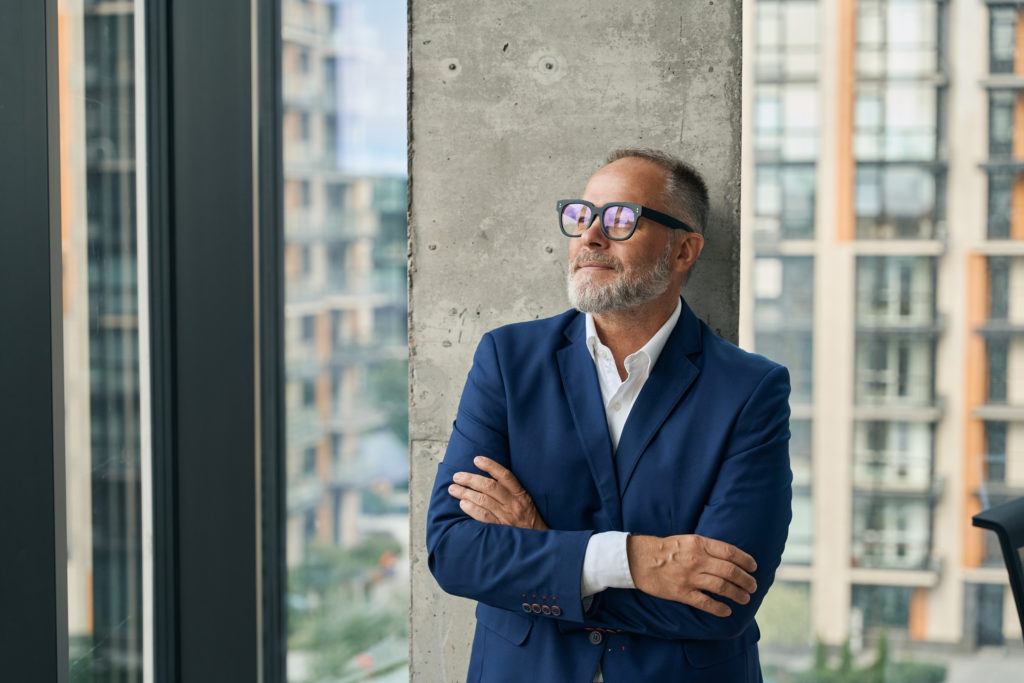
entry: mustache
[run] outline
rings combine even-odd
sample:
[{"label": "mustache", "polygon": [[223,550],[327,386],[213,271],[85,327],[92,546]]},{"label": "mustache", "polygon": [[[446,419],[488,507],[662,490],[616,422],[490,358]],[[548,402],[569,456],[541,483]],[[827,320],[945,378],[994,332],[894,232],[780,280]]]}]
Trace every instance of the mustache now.
[{"label": "mustache", "polygon": [[619,260],[607,254],[594,251],[586,250],[578,253],[571,263],[571,272],[575,272],[580,268],[583,263],[592,263],[610,267],[617,272],[622,272],[622,265]]}]

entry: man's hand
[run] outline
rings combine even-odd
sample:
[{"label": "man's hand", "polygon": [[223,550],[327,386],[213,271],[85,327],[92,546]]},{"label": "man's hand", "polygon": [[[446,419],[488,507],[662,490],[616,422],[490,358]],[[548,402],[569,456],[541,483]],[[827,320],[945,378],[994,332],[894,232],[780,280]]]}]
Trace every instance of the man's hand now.
[{"label": "man's hand", "polygon": [[449,494],[460,500],[460,508],[472,518],[478,521],[545,531],[548,527],[537,510],[531,497],[510,471],[489,458],[477,455],[473,464],[494,478],[460,471],[453,476],[454,483],[448,487]]},{"label": "man's hand", "polygon": [[756,591],[756,582],[750,573],[756,570],[756,563],[752,557],[738,548],[725,542],[697,535],[680,535],[663,538],[654,536],[630,535],[627,540],[627,553],[630,571],[636,588],[650,595],[686,604],[723,618],[732,614],[729,606],[706,595],[711,593],[728,598],[739,604],[747,604],[752,593]]}]

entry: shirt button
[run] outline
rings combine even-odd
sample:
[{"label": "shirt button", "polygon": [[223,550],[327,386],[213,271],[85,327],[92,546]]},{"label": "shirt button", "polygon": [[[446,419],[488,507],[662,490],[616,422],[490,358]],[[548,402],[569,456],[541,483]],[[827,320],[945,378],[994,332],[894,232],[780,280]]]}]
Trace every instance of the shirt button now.
[{"label": "shirt button", "polygon": [[613,410],[617,411],[621,409],[621,403],[618,402],[614,402],[612,406]]},{"label": "shirt button", "polygon": [[591,631],[589,638],[590,642],[595,645],[599,645],[603,640],[603,636],[600,632],[596,631]]}]

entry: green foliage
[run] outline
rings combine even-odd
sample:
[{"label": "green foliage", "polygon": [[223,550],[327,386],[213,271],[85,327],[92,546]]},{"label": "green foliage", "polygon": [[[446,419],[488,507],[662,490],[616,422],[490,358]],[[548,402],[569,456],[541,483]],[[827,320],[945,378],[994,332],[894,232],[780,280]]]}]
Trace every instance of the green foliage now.
[{"label": "green foliage", "polygon": [[883,632],[879,638],[874,660],[868,667],[858,668],[853,661],[849,640],[844,643],[840,651],[840,660],[836,668],[831,668],[826,646],[819,639],[815,653],[815,663],[813,669],[796,674],[792,679],[780,675],[775,678],[781,682],[791,680],[795,683],[941,683],[946,680],[946,669],[943,665],[921,662],[891,662],[887,633]]},{"label": "green foliage", "polygon": [[400,441],[408,443],[408,404],[409,400],[408,363],[406,359],[386,361],[369,366],[368,384],[375,403],[385,410],[387,416],[387,426]]},{"label": "green foliage", "polygon": [[768,646],[786,648],[805,648],[810,642],[810,598],[807,586],[783,582],[776,582],[766,596],[757,613],[757,620],[762,636],[762,642]]},{"label": "green foliage", "polygon": [[839,672],[844,676],[850,676],[854,670],[852,652],[849,639],[848,637],[843,644],[840,653],[840,659]]},{"label": "green foliage", "polygon": [[349,549],[315,546],[307,550],[303,563],[290,572],[289,649],[312,653],[310,672],[312,680],[362,679],[366,674],[352,661],[358,656],[367,657],[367,651],[391,643],[404,643],[399,648],[383,648],[386,656],[398,651],[396,661],[374,661],[374,669],[379,674],[379,666],[390,668],[401,665],[406,655],[404,642],[408,634],[408,595],[404,584],[396,585],[389,579],[402,547],[390,536],[375,536]]}]

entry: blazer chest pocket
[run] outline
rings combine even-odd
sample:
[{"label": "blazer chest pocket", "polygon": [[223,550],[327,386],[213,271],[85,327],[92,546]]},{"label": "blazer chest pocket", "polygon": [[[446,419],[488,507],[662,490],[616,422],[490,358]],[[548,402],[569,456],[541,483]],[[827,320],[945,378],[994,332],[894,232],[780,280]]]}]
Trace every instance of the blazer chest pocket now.
[{"label": "blazer chest pocket", "polygon": [[522,645],[531,631],[533,624],[533,620],[509,611],[491,607],[483,604],[478,604],[476,615],[478,622],[514,645]]}]

